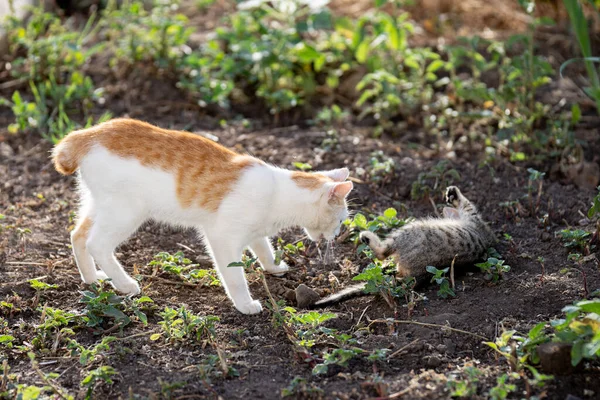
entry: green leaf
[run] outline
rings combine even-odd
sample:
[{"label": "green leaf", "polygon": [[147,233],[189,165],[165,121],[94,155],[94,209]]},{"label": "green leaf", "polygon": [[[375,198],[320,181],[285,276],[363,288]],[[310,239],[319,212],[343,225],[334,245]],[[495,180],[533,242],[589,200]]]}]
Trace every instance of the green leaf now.
[{"label": "green leaf", "polygon": [[356,60],[363,65],[366,61],[368,56],[369,50],[369,45],[368,40],[363,40],[357,47],[355,53]]},{"label": "green leaf", "polygon": [[304,43],[305,42],[299,42],[295,47],[296,56],[298,57],[301,62],[306,63],[310,63],[316,60],[321,57],[321,54],[313,47]]},{"label": "green leaf", "polygon": [[10,343],[16,339],[13,336],[9,335],[0,335],[0,344],[5,343]]},{"label": "green leaf", "polygon": [[573,345],[571,352],[572,364],[573,366],[577,366],[581,361],[583,357],[583,342],[581,341],[576,341]]},{"label": "green leaf", "polygon": [[162,335],[159,333],[155,333],[150,336],[150,340],[153,341],[155,341],[161,338]]},{"label": "green leaf", "polygon": [[392,208],[389,208],[384,211],[384,216],[389,219],[395,218],[397,216],[397,212],[396,209]]},{"label": "green leaf", "polygon": [[357,213],[354,218],[353,222],[356,226],[362,230],[366,230],[367,228],[367,220],[365,216],[360,213]]},{"label": "green leaf", "polygon": [[246,265],[242,262],[233,262],[227,265],[228,269],[230,267],[243,267]]},{"label": "green leaf", "polygon": [[581,301],[576,304],[581,310],[585,312],[589,312],[593,313],[600,314],[600,299],[595,299],[593,300]]},{"label": "green leaf", "polygon": [[533,339],[537,338],[544,328],[546,324],[545,322],[540,322],[533,328],[529,331],[528,336],[529,338]]},{"label": "green leaf", "polygon": [[442,60],[438,60],[440,59],[432,61],[427,68],[427,72],[434,72],[443,67],[446,63]]}]

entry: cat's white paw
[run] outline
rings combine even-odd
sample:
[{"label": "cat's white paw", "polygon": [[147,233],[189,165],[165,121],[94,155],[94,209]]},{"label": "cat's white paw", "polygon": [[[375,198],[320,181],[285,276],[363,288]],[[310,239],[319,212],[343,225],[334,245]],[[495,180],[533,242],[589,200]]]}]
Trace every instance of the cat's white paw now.
[{"label": "cat's white paw", "polygon": [[282,276],[287,272],[289,271],[289,267],[285,262],[281,261],[278,265],[273,265],[269,267],[265,267],[266,272],[267,272],[271,275],[277,276],[278,277]]},{"label": "cat's white paw", "polygon": [[86,284],[98,283],[101,280],[107,280],[109,279],[107,275],[102,271],[96,270],[95,273],[94,273],[89,276],[82,276],[82,281]]},{"label": "cat's white paw", "polygon": [[128,296],[134,296],[142,292],[138,283],[138,282],[131,278],[130,278],[126,281],[118,284],[114,283],[113,284],[116,290]]},{"label": "cat's white paw", "polygon": [[262,307],[259,300],[254,300],[250,302],[245,304],[237,305],[235,306],[237,310],[244,314],[248,315],[257,314],[261,312],[262,311]]}]

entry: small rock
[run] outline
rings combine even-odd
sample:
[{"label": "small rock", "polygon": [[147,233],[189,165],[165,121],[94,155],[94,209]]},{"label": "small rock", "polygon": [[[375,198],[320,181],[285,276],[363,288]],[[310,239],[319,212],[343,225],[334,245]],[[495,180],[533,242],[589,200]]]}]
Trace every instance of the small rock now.
[{"label": "small rock", "polygon": [[551,240],[552,238],[552,234],[548,233],[550,232],[543,232],[541,233],[540,238],[543,242],[547,242]]},{"label": "small rock", "polygon": [[549,342],[539,345],[537,348],[537,352],[540,359],[540,364],[543,371],[550,374],[563,375],[567,375],[572,373],[574,369],[571,363],[571,352],[572,346],[567,343]]},{"label": "small rock", "polygon": [[289,301],[292,302],[296,300],[296,294],[294,290],[288,289],[285,293],[284,297]]},{"label": "small rock", "polygon": [[332,272],[333,275],[338,278],[341,277],[342,273],[340,272],[342,271],[336,270]]},{"label": "small rock", "polygon": [[446,350],[447,354],[454,354],[456,350],[456,344],[450,339],[444,339],[444,345],[446,346]]},{"label": "small rock", "polygon": [[445,353],[447,350],[447,346],[443,344],[439,344],[441,345],[436,346],[436,350],[441,353]]},{"label": "small rock", "polygon": [[300,284],[295,290],[296,301],[298,308],[308,308],[314,304],[314,303],[320,299],[320,297],[314,290],[303,284]]},{"label": "small rock", "polygon": [[434,355],[432,356],[431,356],[426,359],[426,363],[427,367],[431,368],[435,368],[441,365],[441,360],[439,356]]},{"label": "small rock", "polygon": [[0,155],[7,158],[12,156],[14,155],[14,151],[11,146],[4,142],[0,142]]},{"label": "small rock", "polygon": [[566,400],[582,400],[581,398],[570,394],[568,394],[565,399]]}]

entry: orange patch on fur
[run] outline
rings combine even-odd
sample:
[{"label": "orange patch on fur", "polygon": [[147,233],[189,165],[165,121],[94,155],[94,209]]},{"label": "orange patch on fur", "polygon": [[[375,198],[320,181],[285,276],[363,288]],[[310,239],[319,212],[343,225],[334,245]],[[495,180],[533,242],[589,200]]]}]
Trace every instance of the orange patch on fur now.
[{"label": "orange patch on fur", "polygon": [[317,190],[321,188],[325,183],[330,182],[334,182],[334,180],[324,175],[317,173],[310,173],[298,171],[293,171],[291,177],[291,178],[299,187],[311,190]]},{"label": "orange patch on fur", "polygon": [[85,217],[83,220],[79,221],[76,227],[73,231],[73,241],[77,242],[80,241],[86,241],[88,237],[91,228],[94,222],[89,218]]},{"label": "orange patch on fur", "polygon": [[53,157],[56,170],[64,174],[72,174],[78,167],[82,159],[89,151],[93,145],[100,145],[121,158],[136,158],[143,166],[159,168],[173,174],[176,181],[177,197],[183,208],[197,205],[215,212],[223,199],[237,180],[244,169],[261,161],[252,157],[240,155],[204,137],[187,132],[163,129],[141,121],[130,119],[115,119],[90,128],[73,132],[68,135],[54,148]]}]

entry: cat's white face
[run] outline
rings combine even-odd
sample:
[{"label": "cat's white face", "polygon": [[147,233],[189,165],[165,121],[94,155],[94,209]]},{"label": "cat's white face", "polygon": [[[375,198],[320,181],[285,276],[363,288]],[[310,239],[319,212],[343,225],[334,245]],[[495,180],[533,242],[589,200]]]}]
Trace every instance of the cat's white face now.
[{"label": "cat's white face", "polygon": [[348,218],[348,212],[345,198],[353,188],[352,182],[344,182],[333,184],[327,188],[318,205],[318,218],[315,219],[314,225],[310,226],[305,226],[304,228],[308,236],[311,240],[316,241],[323,238],[327,240],[332,240],[339,234],[343,221]]}]

